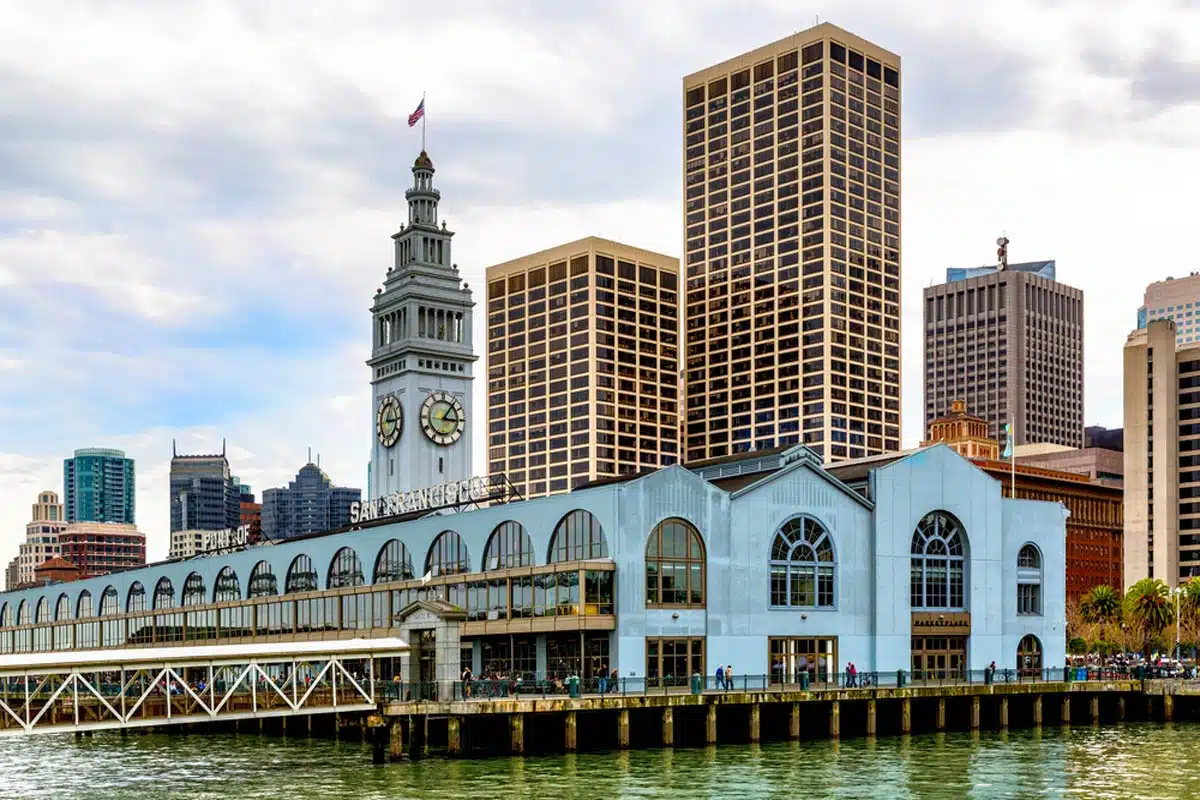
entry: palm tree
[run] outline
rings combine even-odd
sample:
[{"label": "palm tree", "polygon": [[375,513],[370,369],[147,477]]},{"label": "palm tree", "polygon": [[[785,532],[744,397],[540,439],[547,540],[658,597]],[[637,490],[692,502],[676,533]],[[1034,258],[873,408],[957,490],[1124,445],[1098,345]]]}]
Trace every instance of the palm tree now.
[{"label": "palm tree", "polygon": [[1179,619],[1180,639],[1191,645],[1194,651],[1200,641],[1200,580],[1192,579],[1181,585],[1178,609],[1179,613]]},{"label": "palm tree", "polygon": [[1174,607],[1170,590],[1164,582],[1158,579],[1144,578],[1132,585],[1126,594],[1124,603],[1126,617],[1139,634],[1145,659],[1149,660],[1155,642],[1165,629],[1175,621]]},{"label": "palm tree", "polygon": [[1122,599],[1111,586],[1101,585],[1095,587],[1083,597],[1081,605],[1082,614],[1087,622],[1105,624],[1119,622],[1122,616]]}]

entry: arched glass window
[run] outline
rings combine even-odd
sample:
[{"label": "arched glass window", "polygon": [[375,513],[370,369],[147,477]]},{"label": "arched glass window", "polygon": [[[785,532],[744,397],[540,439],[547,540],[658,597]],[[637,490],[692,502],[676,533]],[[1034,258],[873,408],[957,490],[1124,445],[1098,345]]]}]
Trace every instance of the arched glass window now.
[{"label": "arched glass window", "polygon": [[777,532],[773,541],[770,558],[770,603],[772,607],[831,608],[835,605],[835,553],[830,535],[818,521],[810,517],[798,516],[787,520]]},{"label": "arched glass window", "polygon": [[431,545],[425,563],[425,571],[435,576],[443,575],[464,574],[470,572],[469,554],[466,544],[457,533],[451,530],[441,532]]},{"label": "arched glass window", "polygon": [[285,580],[285,593],[289,594],[303,592],[318,591],[318,578],[311,558],[305,554],[300,554],[294,558],[288,570]]},{"label": "arched glass window", "polygon": [[589,511],[578,509],[568,513],[559,521],[552,534],[547,561],[551,563],[608,558],[607,544],[600,523]]},{"label": "arched glass window", "polygon": [[1035,636],[1030,634],[1023,637],[1017,648],[1017,657],[1018,673],[1023,676],[1040,676],[1042,672],[1042,646],[1040,640]]},{"label": "arched glass window", "polygon": [[0,604],[0,627],[10,627],[13,625],[12,612],[12,608],[8,603]]},{"label": "arched glass window", "polygon": [[649,536],[645,550],[646,573],[646,601],[648,606],[668,606],[703,607],[705,603],[705,552],[701,536],[691,524],[681,519],[668,519],[658,524]]},{"label": "arched glass window", "polygon": [[526,566],[531,566],[533,562],[532,553],[532,540],[521,524],[512,520],[503,522],[492,531],[486,547],[482,569],[486,571]]},{"label": "arched glass window", "polygon": [[1042,604],[1042,557],[1037,547],[1031,543],[1027,543],[1019,550],[1017,568],[1017,614],[1038,616],[1043,613]]},{"label": "arched glass window", "polygon": [[43,597],[39,599],[36,611],[36,623],[51,622],[51,610],[48,598]]},{"label": "arched glass window", "polygon": [[944,511],[934,511],[922,518],[913,535],[911,550],[911,608],[916,609],[964,610],[965,533],[961,524],[955,517]]},{"label": "arched glass window", "polygon": [[102,594],[99,610],[99,616],[109,616],[119,614],[119,596],[116,588],[110,585],[106,587]]},{"label": "arched glass window", "polygon": [[270,564],[265,560],[257,563],[253,569],[248,584],[248,598],[268,596],[275,596],[278,592],[277,579]]},{"label": "arched glass window", "polygon": [[83,590],[80,594],[77,603],[76,619],[82,619],[91,618],[94,614],[94,608],[91,593],[87,590]]},{"label": "arched glass window", "polygon": [[373,572],[373,584],[378,584],[404,580],[410,580],[415,577],[411,557],[405,545],[397,539],[392,539],[385,543],[378,553]]},{"label": "arched glass window", "polygon": [[71,602],[69,597],[64,593],[59,596],[56,605],[54,617],[56,621],[63,621],[71,619]]},{"label": "arched glass window", "polygon": [[337,551],[331,561],[328,575],[327,588],[331,589],[364,585],[364,577],[360,561],[355,551],[349,547],[344,547]]},{"label": "arched glass window", "polygon": [[204,604],[207,598],[207,593],[203,577],[198,573],[194,572],[189,575],[185,581],[182,598],[182,604],[185,606]]},{"label": "arched glass window", "polygon": [[146,591],[142,582],[134,582],[131,586],[128,593],[126,607],[127,613],[132,613],[146,610]]},{"label": "arched glass window", "polygon": [[241,599],[240,583],[236,574],[232,567],[226,566],[220,570],[215,580],[213,596],[213,603],[236,601]]},{"label": "arched glass window", "polygon": [[167,578],[163,577],[158,582],[155,589],[153,601],[153,608],[157,610],[171,608],[175,607],[175,591],[171,581]]},{"label": "arched glass window", "polygon": [[18,604],[17,625],[27,625],[32,624],[32,620],[30,608],[28,601],[23,600]]},{"label": "arched glass window", "polygon": [[103,590],[99,606],[99,614],[102,619],[101,628],[101,640],[98,644],[104,647],[116,647],[125,644],[126,638],[125,633],[126,623],[125,619],[114,619],[120,612],[120,603],[119,594],[116,588],[110,585]]}]

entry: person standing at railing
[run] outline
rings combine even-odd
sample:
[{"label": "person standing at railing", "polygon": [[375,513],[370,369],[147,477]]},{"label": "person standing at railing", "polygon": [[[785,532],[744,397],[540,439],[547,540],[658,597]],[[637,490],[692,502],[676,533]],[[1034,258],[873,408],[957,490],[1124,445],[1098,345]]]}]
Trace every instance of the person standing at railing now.
[{"label": "person standing at railing", "polygon": [[602,663],[599,667],[598,673],[598,692],[601,694],[607,694],[607,682],[606,677],[607,673],[606,669],[606,665]]},{"label": "person standing at railing", "polygon": [[727,692],[733,689],[733,677],[732,666],[726,663],[725,668],[725,688]]},{"label": "person standing at railing", "polygon": [[463,688],[463,694],[464,698],[469,699],[471,696],[471,682],[473,677],[470,667],[466,666],[463,670],[461,677]]},{"label": "person standing at railing", "polygon": [[715,688],[722,691],[725,687],[725,669],[723,665],[718,664],[715,671]]}]

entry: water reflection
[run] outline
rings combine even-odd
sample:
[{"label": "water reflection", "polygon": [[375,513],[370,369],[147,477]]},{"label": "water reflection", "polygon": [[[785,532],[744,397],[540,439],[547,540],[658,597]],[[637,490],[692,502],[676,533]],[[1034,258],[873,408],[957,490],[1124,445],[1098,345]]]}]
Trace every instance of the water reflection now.
[{"label": "water reflection", "polygon": [[168,798],[309,799],[453,797],[457,800],[505,797],[564,798],[625,797],[654,798],[756,798],[763,797],[860,798],[1055,798],[1200,797],[1200,729],[1186,725],[1130,724],[1103,728],[1082,727],[996,733],[885,737],[874,740],[823,741],[519,758],[450,761],[439,759],[372,767],[369,750],[357,742],[222,735],[97,735],[93,738],[49,736],[0,740],[0,797],[107,800]]}]

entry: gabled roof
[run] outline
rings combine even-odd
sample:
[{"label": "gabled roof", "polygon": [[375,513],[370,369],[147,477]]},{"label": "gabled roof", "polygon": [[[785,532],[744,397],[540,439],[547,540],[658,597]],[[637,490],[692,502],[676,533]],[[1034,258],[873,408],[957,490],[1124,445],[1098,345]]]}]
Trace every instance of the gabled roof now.
[{"label": "gabled roof", "polygon": [[875,508],[872,501],[855,491],[828,471],[823,464],[820,456],[810,449],[801,445],[794,448],[784,455],[781,468],[767,474],[762,478],[730,493],[731,498],[738,498],[798,470],[807,469],[869,510]]},{"label": "gabled roof", "polygon": [[402,621],[418,611],[424,610],[429,612],[441,619],[446,619],[458,621],[466,618],[466,612],[461,608],[448,602],[438,599],[417,599],[392,616],[395,621]]}]

